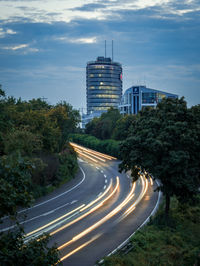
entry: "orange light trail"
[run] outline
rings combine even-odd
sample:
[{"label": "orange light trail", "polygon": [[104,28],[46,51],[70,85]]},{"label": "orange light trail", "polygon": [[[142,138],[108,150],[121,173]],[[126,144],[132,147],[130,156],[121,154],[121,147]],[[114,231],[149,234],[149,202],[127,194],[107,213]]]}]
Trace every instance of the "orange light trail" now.
[{"label": "orange light trail", "polygon": [[41,230],[44,229],[49,226],[59,221],[73,213],[78,210],[81,212],[88,208],[98,201],[104,196],[107,194],[111,187],[112,183],[112,178],[111,181],[108,187],[101,196],[97,197],[94,201],[90,202],[89,204],[85,206],[85,204],[83,204],[77,208],[66,214],[52,221],[47,224],[46,224],[43,226],[38,228],[33,231],[32,231],[25,235],[25,237],[27,237],[35,233],[36,233]]},{"label": "orange light trail", "polygon": [[130,192],[123,202],[117,207],[103,218],[94,224],[77,235],[71,240],[65,243],[59,247],[57,248],[60,250],[64,248],[69,245],[75,241],[76,241],[92,231],[108,220],[121,210],[127,203],[127,202],[131,200],[134,195],[133,194],[135,187],[135,183],[134,183]]},{"label": "orange light trail", "polygon": [[84,151],[84,153],[80,150],[82,149],[76,148],[75,147],[75,151],[85,155],[85,153],[88,154],[93,157],[97,159],[98,160],[103,161],[101,162],[106,162],[106,160],[99,157],[95,155],[88,152]]},{"label": "orange light trail", "polygon": [[85,206],[85,204],[82,204],[82,205],[68,213],[52,221],[47,224],[44,225],[44,226],[37,228],[37,229],[26,234],[25,237],[27,237],[47,227],[66,217],[78,210],[79,210]]},{"label": "orange light trail", "polygon": [[136,207],[136,206],[141,200],[144,196],[148,188],[148,182],[146,178],[145,177],[145,182],[144,180],[142,176],[141,175],[142,184],[142,188],[143,186],[142,192],[136,201],[126,210],[124,214],[125,214],[125,217],[131,213]]},{"label": "orange light trail", "polygon": [[97,163],[98,161],[91,157],[75,149],[76,152],[81,155],[84,156],[89,159]]},{"label": "orange light trail", "polygon": [[112,178],[110,184],[108,187],[101,196],[97,197],[94,201],[91,202],[80,210],[81,212],[88,208],[98,201],[102,198],[103,198],[105,194],[108,194],[106,193],[110,190],[112,183]]},{"label": "orange light trail", "polygon": [[74,143],[70,142],[70,144],[72,147],[76,147],[85,151],[88,152],[98,155],[101,157],[106,158],[104,159],[112,160],[112,159],[116,160],[116,158],[105,154],[103,154],[99,152],[97,152],[93,150],[86,148],[85,148]]},{"label": "orange light trail", "polygon": [[150,176],[150,181],[152,187],[153,185],[153,180]]},{"label": "orange light trail", "polygon": [[60,261],[62,261],[74,254],[78,251],[80,250],[91,243],[92,242],[94,241],[102,235],[100,234],[98,235],[97,235],[90,240],[81,245],[72,251],[61,258]]},{"label": "orange light trail", "polygon": [[[68,227],[78,221],[89,215],[91,213],[95,211],[104,204],[107,200],[111,198],[117,190],[119,186],[119,179],[117,176],[117,182],[115,188],[110,195],[106,198],[99,204],[86,213],[76,219],[65,225],[50,233],[50,235],[53,235],[62,230]],[[71,241],[67,242],[68,243]]]}]

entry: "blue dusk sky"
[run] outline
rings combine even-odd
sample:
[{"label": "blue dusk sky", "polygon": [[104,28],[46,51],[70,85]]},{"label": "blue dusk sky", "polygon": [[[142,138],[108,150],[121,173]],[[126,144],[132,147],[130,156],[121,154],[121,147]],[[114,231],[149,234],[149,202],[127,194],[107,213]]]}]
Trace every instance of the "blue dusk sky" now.
[{"label": "blue dusk sky", "polygon": [[70,103],[75,108],[86,108],[86,65],[88,61],[93,61],[99,56],[104,56],[104,41],[107,40],[107,56],[111,56],[111,43],[114,39],[114,61],[121,63],[123,68],[123,91],[134,85],[144,84],[148,87],[184,96],[189,106],[200,104],[200,1],[191,0],[80,0],[0,0],[0,83],[8,96],[21,97],[25,100],[41,97],[45,97],[49,103],[54,104],[64,100]]}]

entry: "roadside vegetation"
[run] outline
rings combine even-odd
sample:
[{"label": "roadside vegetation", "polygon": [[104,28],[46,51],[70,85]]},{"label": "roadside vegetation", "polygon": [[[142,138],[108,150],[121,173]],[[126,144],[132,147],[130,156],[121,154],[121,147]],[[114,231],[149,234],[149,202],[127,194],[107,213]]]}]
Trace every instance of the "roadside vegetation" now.
[{"label": "roadside vegetation", "polygon": [[161,205],[157,214],[148,224],[138,231],[135,234],[131,239],[129,245],[129,252],[124,251],[120,251],[116,254],[109,257],[106,257],[102,266],[145,266],[166,265],[196,266],[200,265],[200,197],[196,198],[196,202],[192,204],[180,204],[173,196],[170,212],[170,218],[166,226],[164,204]]},{"label": "roadside vegetation", "polygon": [[105,140],[101,140],[93,136],[85,134],[79,134],[75,133],[77,134],[71,134],[70,137],[71,141],[81,145],[109,155],[119,158],[120,154],[119,153],[119,141],[118,141],[111,139]]},{"label": "roadside vegetation", "polygon": [[6,97],[5,92],[0,89],[0,223],[4,216],[8,215],[12,220],[16,222],[16,230],[8,232],[0,233],[0,257],[1,265],[55,265],[59,260],[58,250],[54,247],[48,248],[49,235],[42,235],[39,240],[33,240],[24,245],[24,234],[23,229],[17,222],[17,209],[20,207],[27,207],[31,206],[36,198],[45,194],[65,182],[73,178],[78,168],[76,154],[68,143],[69,134],[75,131],[80,119],[78,111],[74,110],[70,105],[65,102],[61,102],[54,106],[50,105],[41,99],[35,99],[28,101],[24,101],[10,97]]},{"label": "roadside vegetation", "polygon": [[80,119],[78,111],[74,110],[70,105],[65,102],[62,102],[54,106],[50,105],[46,102],[40,99],[35,99],[28,101],[24,101],[10,97],[5,97],[3,91],[2,93],[0,103],[0,159],[7,160],[17,154],[29,161],[34,165],[33,171],[31,177],[32,191],[35,197],[43,195],[51,189],[64,181],[73,178],[74,175],[77,169],[77,164],[76,155],[67,142],[69,134],[75,131]]},{"label": "roadside vegetation", "polygon": [[70,136],[71,140],[79,144],[104,153],[120,158],[120,152],[119,147],[120,141],[127,138],[130,126],[135,118],[135,117],[131,115],[127,116],[122,116],[117,109],[110,108],[107,112],[102,114],[100,118],[95,118],[86,125],[85,132],[84,134],[71,134]]},{"label": "roadside vegetation", "polygon": [[[200,203],[199,199],[200,177],[200,105],[195,106],[188,108],[184,98],[179,99],[164,99],[159,103],[155,109],[146,108],[137,115],[129,115],[122,117],[117,110],[111,109],[100,117],[92,120],[86,127],[85,131],[87,134],[73,136],[75,141],[91,148],[95,148],[102,152],[106,152],[112,155],[112,149],[109,150],[109,143],[117,142],[115,155],[122,160],[119,166],[119,171],[131,171],[133,182],[137,180],[142,173],[147,178],[151,177],[158,180],[160,185],[157,189],[162,192],[164,199],[164,204],[159,213],[148,226],[137,233],[132,240],[133,245],[133,249],[129,255],[115,256],[110,258],[106,258],[104,265],[199,265],[200,249]],[[102,145],[107,141],[107,145]]]}]

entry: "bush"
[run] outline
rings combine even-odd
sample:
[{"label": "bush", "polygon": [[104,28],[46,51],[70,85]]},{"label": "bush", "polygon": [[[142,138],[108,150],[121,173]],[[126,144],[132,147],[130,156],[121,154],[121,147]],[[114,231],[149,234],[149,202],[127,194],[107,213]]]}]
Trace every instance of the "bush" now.
[{"label": "bush", "polygon": [[65,151],[59,155],[59,166],[57,174],[56,184],[61,183],[64,181],[68,181],[72,179],[77,171],[78,167],[77,160],[75,153],[74,154],[70,152]]},{"label": "bush", "polygon": [[120,158],[119,149],[119,141],[113,140],[114,139],[102,140],[96,138],[96,137],[85,134],[71,134],[70,137],[71,141],[76,142],[74,143],[80,144],[87,147],[98,151],[115,157]]}]

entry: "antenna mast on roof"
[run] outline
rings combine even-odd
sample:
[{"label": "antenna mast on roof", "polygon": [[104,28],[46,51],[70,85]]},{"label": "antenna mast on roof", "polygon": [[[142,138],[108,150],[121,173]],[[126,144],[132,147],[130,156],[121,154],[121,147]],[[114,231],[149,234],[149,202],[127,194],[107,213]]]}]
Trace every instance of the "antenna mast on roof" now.
[{"label": "antenna mast on roof", "polygon": [[106,57],[106,39],[105,41],[105,59]]},{"label": "antenna mast on roof", "polygon": [[113,49],[113,39],[112,42],[112,62],[114,60]]}]

